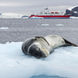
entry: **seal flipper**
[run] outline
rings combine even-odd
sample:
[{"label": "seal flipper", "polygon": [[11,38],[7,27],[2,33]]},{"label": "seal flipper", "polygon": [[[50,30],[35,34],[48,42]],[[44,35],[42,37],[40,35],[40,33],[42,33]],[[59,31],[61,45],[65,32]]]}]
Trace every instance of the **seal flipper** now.
[{"label": "seal flipper", "polygon": [[75,44],[70,42],[67,40],[63,38],[66,44],[63,46],[73,46],[78,47],[78,45]]}]

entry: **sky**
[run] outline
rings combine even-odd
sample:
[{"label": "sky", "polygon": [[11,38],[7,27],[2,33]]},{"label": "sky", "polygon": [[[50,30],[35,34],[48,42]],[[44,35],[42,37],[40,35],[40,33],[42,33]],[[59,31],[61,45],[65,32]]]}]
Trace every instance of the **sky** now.
[{"label": "sky", "polygon": [[25,13],[37,11],[41,11],[39,10],[47,7],[54,8],[54,9],[57,8],[63,9],[66,8],[73,6],[77,6],[78,5],[78,1],[76,0],[0,0],[0,11],[1,13],[8,12],[21,13]]}]

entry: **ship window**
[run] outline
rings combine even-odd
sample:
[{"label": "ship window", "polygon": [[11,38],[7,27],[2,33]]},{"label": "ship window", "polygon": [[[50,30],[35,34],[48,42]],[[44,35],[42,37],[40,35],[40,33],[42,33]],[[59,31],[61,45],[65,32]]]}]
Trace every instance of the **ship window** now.
[{"label": "ship window", "polygon": [[54,12],[51,12],[51,14],[54,14]]},{"label": "ship window", "polygon": [[55,14],[59,14],[59,12],[55,12]]},{"label": "ship window", "polygon": [[45,14],[48,14],[46,11]]}]

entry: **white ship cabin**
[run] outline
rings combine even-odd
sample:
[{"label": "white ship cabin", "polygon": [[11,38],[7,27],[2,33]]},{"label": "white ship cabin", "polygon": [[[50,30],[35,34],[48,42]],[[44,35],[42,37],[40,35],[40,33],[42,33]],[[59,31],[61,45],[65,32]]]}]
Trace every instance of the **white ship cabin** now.
[{"label": "white ship cabin", "polygon": [[53,11],[51,12],[41,12],[36,15],[64,15],[66,13],[64,12],[58,12],[54,11],[56,12]]},{"label": "white ship cabin", "polygon": [[51,11],[47,8],[42,12],[41,12],[36,15],[64,15],[65,13],[66,12],[56,11]]}]

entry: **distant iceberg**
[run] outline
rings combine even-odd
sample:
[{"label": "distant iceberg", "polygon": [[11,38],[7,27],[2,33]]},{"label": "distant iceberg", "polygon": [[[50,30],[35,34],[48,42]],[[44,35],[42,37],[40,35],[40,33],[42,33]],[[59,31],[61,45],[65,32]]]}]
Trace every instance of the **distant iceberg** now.
[{"label": "distant iceberg", "polygon": [[2,13],[0,16],[0,18],[20,18],[24,15],[23,14],[11,13]]}]

